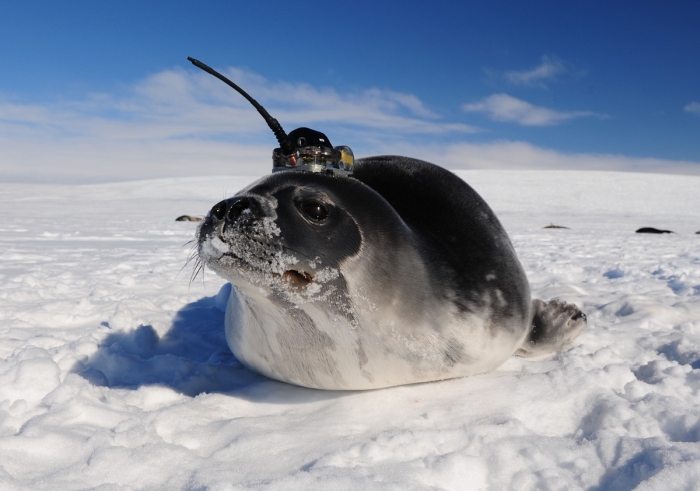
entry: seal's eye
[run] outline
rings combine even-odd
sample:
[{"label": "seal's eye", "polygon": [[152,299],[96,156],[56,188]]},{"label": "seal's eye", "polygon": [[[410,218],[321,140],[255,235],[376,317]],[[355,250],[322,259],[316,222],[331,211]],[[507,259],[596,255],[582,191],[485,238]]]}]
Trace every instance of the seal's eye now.
[{"label": "seal's eye", "polygon": [[316,201],[306,201],[302,203],[300,207],[303,213],[309,218],[315,221],[321,221],[325,220],[328,216],[328,210],[320,203]]}]

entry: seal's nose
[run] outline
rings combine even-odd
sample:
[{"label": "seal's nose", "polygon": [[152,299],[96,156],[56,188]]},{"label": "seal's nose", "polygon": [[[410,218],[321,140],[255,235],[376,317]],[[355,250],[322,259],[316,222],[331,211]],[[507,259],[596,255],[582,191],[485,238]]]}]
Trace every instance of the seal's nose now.
[{"label": "seal's nose", "polygon": [[217,203],[211,210],[210,214],[218,220],[223,220],[225,219],[229,222],[234,222],[247,210],[251,208],[251,202],[249,198],[245,197],[240,197],[238,198],[231,198]]},{"label": "seal's nose", "polygon": [[236,220],[246,210],[250,209],[250,202],[248,198],[243,197],[238,199],[229,200],[229,206],[228,211],[226,215],[227,220],[232,222]]}]

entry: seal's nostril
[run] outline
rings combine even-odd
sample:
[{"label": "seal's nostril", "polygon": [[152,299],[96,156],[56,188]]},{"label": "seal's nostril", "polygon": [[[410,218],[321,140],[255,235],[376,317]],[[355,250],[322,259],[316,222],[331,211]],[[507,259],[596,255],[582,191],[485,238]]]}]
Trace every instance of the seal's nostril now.
[{"label": "seal's nostril", "polygon": [[210,213],[216,218],[219,220],[223,220],[226,215],[227,209],[227,205],[226,201],[221,201],[213,207]]},{"label": "seal's nostril", "polygon": [[250,204],[246,198],[240,198],[231,205],[226,216],[229,221],[235,221],[245,210],[249,208]]}]

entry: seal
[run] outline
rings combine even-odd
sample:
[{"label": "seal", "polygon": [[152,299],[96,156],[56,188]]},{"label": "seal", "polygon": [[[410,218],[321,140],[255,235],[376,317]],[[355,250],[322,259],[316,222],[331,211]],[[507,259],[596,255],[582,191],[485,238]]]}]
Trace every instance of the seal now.
[{"label": "seal", "polygon": [[491,371],[513,355],[532,356],[556,351],[579,335],[586,325],[586,316],[576,306],[557,301],[532,300],[528,281],[507,234],[486,202],[466,183],[451,172],[430,163],[402,157],[384,156],[357,160],[352,178],[298,171],[274,172],[213,207],[198,228],[198,259],[232,284],[225,320],[226,339],[235,356],[249,368],[274,379],[311,388],[338,390],[370,389],[459,377]]},{"label": "seal", "polygon": [[636,233],[640,233],[659,234],[669,234],[673,233],[672,231],[668,230],[657,229],[653,227],[643,227],[636,230]]},{"label": "seal", "polygon": [[182,222],[198,222],[203,221],[201,217],[192,216],[188,215],[181,215],[176,218],[175,221]]}]

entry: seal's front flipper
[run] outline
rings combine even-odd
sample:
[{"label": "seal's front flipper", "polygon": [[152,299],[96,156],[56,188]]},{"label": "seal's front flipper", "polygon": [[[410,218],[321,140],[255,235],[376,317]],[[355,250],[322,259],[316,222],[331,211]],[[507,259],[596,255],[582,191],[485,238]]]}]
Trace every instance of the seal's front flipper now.
[{"label": "seal's front flipper", "polygon": [[586,325],[586,315],[574,305],[555,299],[546,302],[536,299],[532,302],[533,310],[532,329],[521,347],[515,354],[519,356],[536,356],[556,351],[573,340],[582,332]]}]

